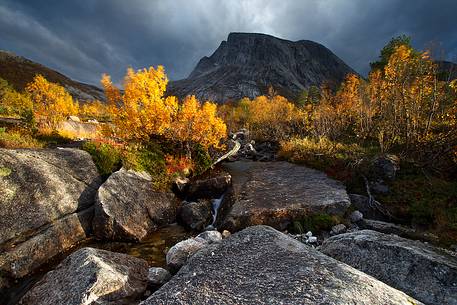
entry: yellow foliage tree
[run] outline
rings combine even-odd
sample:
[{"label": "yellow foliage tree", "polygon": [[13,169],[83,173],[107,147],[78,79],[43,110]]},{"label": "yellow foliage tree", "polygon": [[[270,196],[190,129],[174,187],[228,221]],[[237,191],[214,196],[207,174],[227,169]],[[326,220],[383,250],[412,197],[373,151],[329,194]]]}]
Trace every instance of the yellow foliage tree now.
[{"label": "yellow foliage tree", "polygon": [[124,93],[120,94],[120,90],[113,85],[108,75],[102,76],[102,84],[105,90],[108,101],[114,110],[112,111],[113,121],[116,127],[115,131],[116,135],[126,140],[148,141],[153,136],[162,136],[171,126],[172,120],[178,108],[178,100],[174,97],[164,97],[164,94],[168,80],[163,67],[159,65],[157,69],[152,68],[139,70],[136,72],[131,68],[127,69],[127,74],[124,80]]},{"label": "yellow foliage tree", "polygon": [[173,96],[164,97],[168,80],[163,67],[159,65],[157,69],[152,68],[135,71],[129,67],[124,82],[124,91],[122,95],[119,89],[113,85],[109,76],[104,74],[102,81],[112,113],[116,136],[128,141],[136,141],[145,143],[153,138],[158,137],[186,144],[187,153],[190,153],[191,144],[201,144],[206,150],[210,147],[219,148],[220,140],[226,136],[226,125],[217,115],[217,106],[213,103],[207,102],[202,105],[194,96],[187,97],[180,106],[177,98]]},{"label": "yellow foliage tree", "polygon": [[74,102],[72,97],[62,86],[48,81],[41,75],[36,75],[33,81],[27,85],[26,90],[30,95],[33,103],[33,111],[35,116],[42,125],[53,130],[57,129],[59,123],[70,115],[74,115],[78,113],[78,104]]},{"label": "yellow foliage tree", "polygon": [[208,101],[202,105],[194,96],[187,96],[184,100],[173,122],[171,132],[170,134],[173,139],[186,144],[187,146],[188,154],[190,152],[189,145],[192,143],[197,143],[201,145],[206,149],[210,147],[220,148],[220,140],[226,136],[226,126],[223,120],[217,116],[217,105]]}]

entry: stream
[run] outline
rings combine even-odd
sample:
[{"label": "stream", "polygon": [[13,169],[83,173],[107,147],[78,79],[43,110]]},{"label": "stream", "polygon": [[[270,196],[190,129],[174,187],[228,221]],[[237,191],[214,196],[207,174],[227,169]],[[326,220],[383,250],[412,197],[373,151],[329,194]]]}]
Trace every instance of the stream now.
[{"label": "stream", "polygon": [[45,266],[42,267],[33,274],[18,280],[13,286],[0,292],[0,305],[13,305],[17,304],[22,296],[38,281],[49,271],[53,269],[67,256],[77,250],[84,247],[91,247],[116,252],[128,254],[146,260],[150,267],[161,267],[166,268],[166,253],[168,249],[180,241],[188,238],[192,236],[191,232],[187,231],[184,227],[176,224],[172,224],[162,228],[153,233],[144,240],[138,243],[128,242],[108,242],[98,241],[91,239],[85,241],[65,253],[61,254],[58,258],[54,259]]}]

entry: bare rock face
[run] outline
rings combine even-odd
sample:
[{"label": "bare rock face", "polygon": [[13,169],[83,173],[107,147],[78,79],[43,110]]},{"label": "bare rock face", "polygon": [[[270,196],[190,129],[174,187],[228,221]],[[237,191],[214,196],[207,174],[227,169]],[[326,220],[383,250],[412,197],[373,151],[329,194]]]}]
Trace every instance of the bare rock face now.
[{"label": "bare rock face", "polygon": [[248,162],[239,161],[225,165],[233,177],[233,187],[225,197],[216,221],[216,227],[228,230],[232,232],[254,225],[264,224],[283,230],[294,220],[316,214],[343,215],[350,204],[349,198],[343,185],[335,180],[329,178],[322,172],[286,162]]},{"label": "bare rock face", "polygon": [[414,241],[402,238],[395,235],[390,235],[368,230],[363,230],[356,232],[338,235],[325,240],[321,248],[322,252],[368,274],[389,285],[398,289],[427,304],[457,304],[457,258],[447,254],[431,246],[418,241]]},{"label": "bare rock face", "polygon": [[294,42],[263,34],[249,33],[230,33],[228,37],[211,56],[202,58],[187,79],[169,83],[169,93],[181,97],[188,95],[196,95],[199,99],[223,102],[230,100],[235,100],[245,97],[253,98],[267,92],[267,88],[271,86],[281,94],[289,98],[295,97],[303,90],[313,85],[318,87],[325,82],[337,87],[348,73],[355,73],[350,67],[328,49],[322,45],[312,41],[302,40]]},{"label": "bare rock face", "polygon": [[24,295],[19,304],[24,305],[58,304],[75,305],[98,304],[102,305],[115,304],[128,304],[142,296],[147,287],[148,281],[148,269],[146,261],[123,254],[90,248],[83,248],[73,253],[59,264],[55,270],[49,272]]},{"label": "bare rock face", "polygon": [[403,293],[347,265],[329,257],[306,245],[270,227],[262,226],[254,226],[239,232],[220,242],[209,245],[192,256],[187,263],[171,280],[142,303],[142,305],[163,304],[296,304],[404,304],[421,304]]},{"label": "bare rock face", "polygon": [[175,220],[178,206],[178,202],[173,193],[159,192],[153,191],[150,175],[129,170],[123,168],[112,174],[98,190],[93,225],[95,235],[100,239],[117,240],[127,240],[137,241],[141,240],[150,233],[156,230],[161,226],[171,223]]},{"label": "bare rock face", "polygon": [[44,149],[40,150],[20,149],[14,150],[0,149],[0,270],[10,277],[18,278],[26,275],[43,264],[56,255],[66,250],[87,237],[91,230],[91,222],[93,215],[93,206],[97,189],[101,182],[99,175],[90,155],[82,150],[70,149]]}]

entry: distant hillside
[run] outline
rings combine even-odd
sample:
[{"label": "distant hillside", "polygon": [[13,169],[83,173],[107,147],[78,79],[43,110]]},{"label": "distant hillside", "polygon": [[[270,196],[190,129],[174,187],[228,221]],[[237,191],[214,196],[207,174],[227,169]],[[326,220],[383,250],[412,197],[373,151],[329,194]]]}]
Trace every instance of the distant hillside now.
[{"label": "distant hillside", "polygon": [[106,100],[103,91],[99,88],[95,86],[82,83],[75,81],[56,71],[20,56],[18,56],[10,52],[0,50],[0,77],[8,81],[16,90],[23,91],[27,83],[31,82],[36,74],[41,74],[48,80],[59,84],[65,87],[72,96],[80,101],[84,101],[97,99],[102,101]]},{"label": "distant hillside", "polygon": [[357,73],[323,45],[308,40],[290,41],[263,34],[247,33],[230,33],[227,40],[222,42],[215,52],[209,57],[203,57],[199,62],[188,78],[170,83],[168,93],[182,97],[193,94],[202,99],[209,99],[220,102],[248,97],[252,98],[265,93],[270,85],[279,93],[290,98],[296,97],[301,91],[314,85],[319,86],[325,82],[334,87],[340,84],[347,73]]}]

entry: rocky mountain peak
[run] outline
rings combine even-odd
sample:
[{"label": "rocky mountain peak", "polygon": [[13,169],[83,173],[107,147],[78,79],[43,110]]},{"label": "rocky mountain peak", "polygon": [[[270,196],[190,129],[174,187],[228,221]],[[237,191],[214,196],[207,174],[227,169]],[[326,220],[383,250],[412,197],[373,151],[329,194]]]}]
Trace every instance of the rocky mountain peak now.
[{"label": "rocky mountain peak", "polygon": [[309,40],[291,41],[278,38],[270,35],[255,33],[229,33],[227,40],[223,41],[211,56],[202,58],[187,79],[170,83],[169,93],[183,97],[190,94],[194,94],[201,99],[209,99],[221,102],[247,97],[251,98],[265,93],[268,87],[272,86],[280,93],[292,99],[303,90],[313,86],[319,86],[325,82],[332,86],[338,85],[348,73],[356,73],[352,69],[328,49],[322,45]]}]

